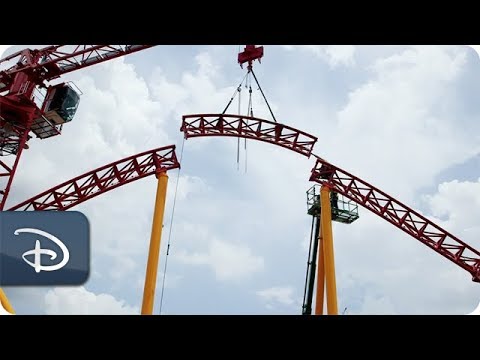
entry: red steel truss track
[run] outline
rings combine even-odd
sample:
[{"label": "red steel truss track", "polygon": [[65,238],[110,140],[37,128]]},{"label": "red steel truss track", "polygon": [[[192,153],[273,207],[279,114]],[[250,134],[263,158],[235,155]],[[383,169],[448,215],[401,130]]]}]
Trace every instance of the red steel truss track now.
[{"label": "red steel truss track", "polygon": [[296,152],[308,157],[310,156],[317,138],[309,134],[286,125],[248,116],[224,114],[196,114],[182,116],[182,125],[180,130],[184,133],[186,139],[194,137],[209,136],[223,136],[238,137],[262,141],[280,146]]},{"label": "red steel truss track", "polygon": [[380,190],[357,177],[317,157],[317,161],[312,171],[310,180],[326,186],[359,204],[397,227],[456,264],[470,273],[473,281],[480,282],[480,252],[443,229],[417,212]]},{"label": "red steel truss track", "polygon": [[[464,269],[471,273],[473,281],[480,282],[480,252],[443,229],[412,209],[380,190],[360,179],[316,156],[317,161],[312,171],[310,180],[326,186],[361,205],[405,232]],[[263,141],[284,147],[309,157],[317,138],[304,132],[281,124],[246,116],[218,114],[184,115],[181,130],[185,133],[185,138],[207,136],[225,136],[240,137]]]},{"label": "red steel truss track", "polygon": [[172,145],[164,147],[158,148],[129,157],[104,166],[67,181],[44,192],[9,209],[10,211],[17,210],[23,211],[32,210],[38,211],[43,210],[56,210],[60,211],[68,209],[94,197],[129,183],[154,174],[159,172],[166,171],[180,167],[175,151],[175,145]]},{"label": "red steel truss track", "polygon": [[[389,222],[470,273],[473,281],[480,282],[480,252],[443,229],[422,215],[370,184],[314,155],[316,162],[309,180],[326,186],[352,200]],[[174,144],[138,154],[102,167],[63,183],[13,207],[8,210],[66,210],[89,199],[128,183],[156,173],[180,167],[176,157]],[[183,117],[182,130],[186,137],[215,136],[230,136],[241,137],[263,141],[284,147],[309,157],[317,138],[287,126],[255,118],[233,115],[188,115]]]}]

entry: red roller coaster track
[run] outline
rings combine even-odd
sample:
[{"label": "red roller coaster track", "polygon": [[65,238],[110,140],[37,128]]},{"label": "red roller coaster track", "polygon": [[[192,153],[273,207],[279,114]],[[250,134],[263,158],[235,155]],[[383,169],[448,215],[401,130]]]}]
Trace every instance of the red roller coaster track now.
[{"label": "red roller coaster track", "polygon": [[[473,276],[472,280],[480,283],[480,252],[443,229],[426,218],[387,194],[358,178],[314,155],[317,159],[311,175],[310,180],[326,186],[361,205],[402,230],[467,271]],[[185,115],[180,129],[185,133],[185,137],[218,136],[235,136],[264,141],[290,149],[308,157],[310,155],[317,138],[293,128],[277,123],[273,123],[265,120],[235,115]],[[288,133],[276,132],[275,124],[282,129],[288,129]],[[299,140],[300,133],[306,140]],[[229,123],[225,118],[234,118]]]},{"label": "red roller coaster track", "polygon": [[312,172],[310,180],[326,186],[352,200],[389,222],[464,269],[470,273],[473,281],[480,282],[480,252],[457,238],[420,214],[387,194],[355,176],[318,157]]},{"label": "red roller coaster track", "polygon": [[317,138],[309,134],[286,125],[248,116],[221,114],[199,114],[195,115],[184,115],[182,119],[181,131],[183,131],[186,139],[194,137],[209,136],[223,136],[238,137],[262,141],[273,144],[292,150],[305,156],[310,157],[313,147],[317,140]]},{"label": "red roller coaster track", "polygon": [[44,192],[9,209],[10,210],[33,210],[37,211],[42,210],[66,210],[83,202],[101,194],[119,187],[126,184],[154,174],[159,172],[166,171],[180,167],[175,152],[175,145],[170,145],[134,155],[99,168],[67,181]]},{"label": "red roller coaster track", "polygon": [[[316,162],[311,175],[310,180],[326,186],[361,205],[402,230],[467,271],[471,274],[474,282],[480,282],[480,252],[443,229],[409,207],[357,177],[316,156]],[[179,167],[174,144],[138,154],[104,166],[65,182],[9,209],[14,210],[66,210],[87,200],[123,185],[156,173]],[[214,136],[237,136],[267,142],[287,148],[306,156],[310,155],[316,138],[293,128],[259,119],[230,115],[189,115],[183,117],[182,129],[187,137]],[[214,117],[217,123],[224,123],[223,117],[234,118],[238,126],[229,128],[228,131],[218,132],[218,128],[212,132],[208,130],[214,121],[205,126],[205,117]],[[270,128],[264,132],[263,124],[281,125],[281,129],[288,129],[289,134],[301,134],[312,142],[302,140],[299,145],[297,135],[284,137],[275,135]],[[252,120],[256,125],[259,131],[245,130],[244,120]],[[201,129],[194,128],[186,119],[195,118],[193,123],[197,123]]]}]

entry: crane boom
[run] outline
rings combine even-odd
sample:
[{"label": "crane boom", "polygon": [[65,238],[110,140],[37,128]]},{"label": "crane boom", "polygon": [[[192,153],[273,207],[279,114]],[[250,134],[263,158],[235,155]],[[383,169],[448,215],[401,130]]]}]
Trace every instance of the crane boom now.
[{"label": "crane boom", "polygon": [[[79,103],[79,94],[67,84],[63,83],[54,85],[45,83],[64,74],[148,48],[154,45],[52,45],[39,49],[24,49],[0,60],[0,67],[5,67],[0,73],[0,156],[14,155],[13,163],[8,164],[0,159],[0,211],[4,208],[23,149],[28,149],[29,132],[33,132],[38,138],[44,139],[60,135],[63,125],[73,119]],[[41,104],[37,103],[39,99],[35,94],[39,87],[46,88],[46,93],[40,99]]]},{"label": "crane boom", "polygon": [[9,68],[0,72],[0,91],[5,91],[10,90],[16,74],[20,72],[29,72],[34,79],[37,85],[41,83],[58,77],[61,75],[109,60],[145,49],[154,45],[54,45],[39,49],[26,49],[13,54],[0,60],[0,64],[9,61],[16,59],[16,64]]}]

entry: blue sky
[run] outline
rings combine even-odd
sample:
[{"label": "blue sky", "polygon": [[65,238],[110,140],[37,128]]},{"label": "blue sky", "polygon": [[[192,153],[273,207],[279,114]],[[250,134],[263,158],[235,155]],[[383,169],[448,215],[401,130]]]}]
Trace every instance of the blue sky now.
[{"label": "blue sky", "polygon": [[[480,88],[479,56],[467,46],[265,46],[265,58],[254,68],[278,121],[319,137],[313,152],[363,179],[423,213],[449,231],[479,249],[480,182],[478,168],[480,145],[477,98]],[[244,149],[240,154],[240,171],[236,163],[236,140],[231,138],[198,138],[185,141],[173,226],[162,314],[300,314],[307,259],[310,219],[306,212],[306,191],[312,184],[307,180],[315,161],[268,144],[248,141],[246,174]],[[100,165],[159,146],[176,144],[179,152],[184,138],[179,130],[183,114],[221,112],[245,73],[235,61],[240,46],[159,46],[67,75],[84,93],[75,119],[64,127],[63,135],[46,140],[31,139],[29,151],[25,151],[9,199],[10,205]],[[339,308],[350,314],[465,314],[476,307],[480,299],[480,286],[470,280],[469,274],[366,210],[360,209],[360,219],[351,225],[333,224]],[[120,188],[76,207],[89,218],[92,232],[92,276],[83,288],[5,288],[18,314],[99,313],[138,313],[140,309],[156,183],[153,177]],[[158,283],[162,281],[177,172],[170,174]],[[259,92],[254,90],[254,112],[257,117],[271,119]],[[242,94],[242,113],[246,113],[247,98],[245,88]],[[159,313],[160,285],[156,295],[155,313]],[[230,111],[237,112],[236,101]]]}]

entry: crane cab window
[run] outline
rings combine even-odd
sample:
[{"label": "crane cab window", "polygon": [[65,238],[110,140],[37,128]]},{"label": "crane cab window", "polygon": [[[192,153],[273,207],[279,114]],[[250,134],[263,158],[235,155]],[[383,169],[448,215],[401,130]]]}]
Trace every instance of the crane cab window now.
[{"label": "crane cab window", "polygon": [[79,104],[80,98],[79,94],[66,84],[65,83],[49,88],[44,106],[44,111],[47,119],[58,125],[68,122],[72,120],[77,110]]}]

